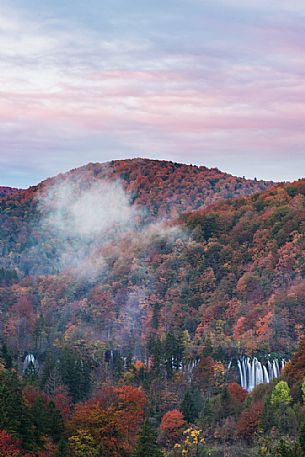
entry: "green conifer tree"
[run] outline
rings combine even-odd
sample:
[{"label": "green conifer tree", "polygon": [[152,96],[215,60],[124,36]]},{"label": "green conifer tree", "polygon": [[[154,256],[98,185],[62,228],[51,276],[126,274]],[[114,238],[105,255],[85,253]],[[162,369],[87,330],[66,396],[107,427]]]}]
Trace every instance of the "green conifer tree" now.
[{"label": "green conifer tree", "polygon": [[181,410],[185,419],[190,423],[194,422],[198,417],[202,406],[202,401],[199,390],[188,389],[185,394],[181,404]]},{"label": "green conifer tree", "polygon": [[135,450],[132,457],[163,457],[163,453],[160,450],[157,443],[157,435],[150,423],[147,419],[143,425],[137,442]]},{"label": "green conifer tree", "polygon": [[12,367],[12,358],[9,352],[7,347],[4,342],[1,349],[0,357],[3,359],[5,366],[6,369],[11,369]]},{"label": "green conifer tree", "polygon": [[14,437],[19,438],[22,427],[21,419],[23,415],[23,411],[21,387],[17,375],[13,372],[4,371],[0,373],[0,429],[5,430]]},{"label": "green conifer tree", "polygon": [[14,371],[6,371],[0,372],[0,430],[5,430],[15,438],[20,439],[23,447],[28,450],[34,450],[36,446],[34,435],[34,428],[29,411],[23,403],[21,385],[19,379]]},{"label": "green conifer tree", "polygon": [[305,421],[304,421],[301,426],[299,436],[299,441],[302,452],[305,457]]}]

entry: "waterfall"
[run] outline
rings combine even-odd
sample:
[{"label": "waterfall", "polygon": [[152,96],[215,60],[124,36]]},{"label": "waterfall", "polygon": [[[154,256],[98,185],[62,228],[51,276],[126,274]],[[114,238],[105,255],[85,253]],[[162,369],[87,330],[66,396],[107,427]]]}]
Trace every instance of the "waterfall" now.
[{"label": "waterfall", "polygon": [[279,362],[278,358],[271,361],[268,360],[265,364],[260,361],[255,357],[251,359],[250,357],[242,357],[237,360],[237,365],[239,373],[240,381],[240,385],[245,389],[250,392],[259,384],[265,383],[269,383],[271,380],[279,377],[283,368],[285,367],[285,360],[283,359]]},{"label": "waterfall", "polygon": [[269,383],[269,376],[268,371],[266,367],[266,366],[263,365],[264,381],[264,383]]},{"label": "waterfall", "polygon": [[264,383],[264,376],[263,372],[262,363],[258,361],[256,361],[256,385],[263,383]]},{"label": "waterfall", "polygon": [[251,386],[252,374],[252,369],[249,356],[248,358],[247,356],[246,363],[246,374],[245,383],[247,390],[252,390]]},{"label": "waterfall", "polygon": [[28,353],[30,354],[27,354],[23,362],[23,372],[25,372],[30,366],[34,369],[37,370],[38,368],[38,363],[36,359],[32,353]]},{"label": "waterfall", "polygon": [[273,374],[273,378],[277,378],[278,376],[278,369],[275,359],[272,364]]},{"label": "waterfall", "polygon": [[241,362],[240,360],[237,360],[238,370],[239,368],[240,379],[240,383],[241,387],[246,388],[244,380],[244,375]]},{"label": "waterfall", "polygon": [[246,390],[247,386],[246,382],[247,376],[247,368],[245,363],[242,363],[242,368],[243,374],[244,386],[243,386]]},{"label": "waterfall", "polygon": [[256,381],[256,358],[254,358],[251,364],[251,360],[249,361],[251,368],[251,374],[250,383],[249,387],[251,391],[255,387]]},{"label": "waterfall", "polygon": [[270,381],[272,380],[274,376],[273,369],[271,362],[268,360],[267,366],[268,366],[269,379]]}]

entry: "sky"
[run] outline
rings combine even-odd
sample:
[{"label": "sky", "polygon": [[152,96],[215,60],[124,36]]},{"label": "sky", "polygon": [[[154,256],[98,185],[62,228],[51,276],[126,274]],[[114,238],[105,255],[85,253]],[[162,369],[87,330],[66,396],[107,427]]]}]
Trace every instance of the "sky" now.
[{"label": "sky", "polygon": [[45,178],[90,162],[103,162],[114,159],[145,157],[216,167],[235,175],[280,181],[305,177],[305,0],[174,0],[0,0],[0,185],[23,187],[35,184]]}]

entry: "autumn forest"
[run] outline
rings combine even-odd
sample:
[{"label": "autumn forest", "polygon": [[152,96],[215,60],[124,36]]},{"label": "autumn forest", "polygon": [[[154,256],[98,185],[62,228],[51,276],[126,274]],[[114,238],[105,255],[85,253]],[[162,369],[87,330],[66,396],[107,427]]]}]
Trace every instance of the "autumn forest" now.
[{"label": "autumn forest", "polygon": [[305,451],[305,180],[287,183],[238,178],[215,169],[155,160],[133,159],[87,165],[46,180],[28,189],[0,188],[0,457],[226,457],[230,456],[303,457]]}]

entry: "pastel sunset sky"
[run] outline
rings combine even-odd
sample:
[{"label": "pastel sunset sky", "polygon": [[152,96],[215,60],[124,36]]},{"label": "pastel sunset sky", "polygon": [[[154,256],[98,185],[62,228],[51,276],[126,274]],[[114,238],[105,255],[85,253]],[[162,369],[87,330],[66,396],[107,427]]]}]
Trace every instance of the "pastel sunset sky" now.
[{"label": "pastel sunset sky", "polygon": [[33,0],[0,0],[0,185],[26,187],[47,177],[89,162],[102,162],[118,158],[147,157],[216,167],[236,175],[277,180],[292,180],[305,176],[305,0]]}]

